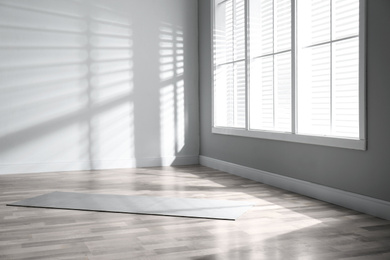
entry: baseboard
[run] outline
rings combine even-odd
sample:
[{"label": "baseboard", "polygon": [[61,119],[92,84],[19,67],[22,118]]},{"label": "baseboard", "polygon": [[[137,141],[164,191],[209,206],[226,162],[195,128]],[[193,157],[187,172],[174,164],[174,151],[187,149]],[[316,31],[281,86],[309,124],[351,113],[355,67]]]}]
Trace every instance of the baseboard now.
[{"label": "baseboard", "polygon": [[162,166],[181,165],[199,164],[199,157],[197,156],[174,156],[170,157],[148,158],[134,158],[127,160],[102,160],[84,161],[62,162],[40,163],[9,164],[0,164],[0,174],[34,173],[45,172],[55,172],[72,171],[91,170],[112,169],[125,168],[148,167]]},{"label": "baseboard", "polygon": [[327,202],[364,213],[385,219],[390,220],[390,202],[369,197],[337,189],[284,176],[235,164],[224,161],[211,158],[204,156],[199,156],[199,161],[201,165],[216,169],[256,181],[269,185],[300,194]]}]

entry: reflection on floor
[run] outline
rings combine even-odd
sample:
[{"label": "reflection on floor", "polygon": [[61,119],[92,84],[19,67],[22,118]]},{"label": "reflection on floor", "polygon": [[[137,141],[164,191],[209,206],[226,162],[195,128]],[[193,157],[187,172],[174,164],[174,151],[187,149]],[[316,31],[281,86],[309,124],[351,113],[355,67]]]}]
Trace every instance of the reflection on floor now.
[{"label": "reflection on floor", "polygon": [[[285,191],[205,167],[196,166],[167,167],[71,172],[6,175],[0,177],[0,259],[255,259],[390,259],[390,222]],[[7,207],[5,204],[57,190],[75,192],[185,197],[248,201],[256,205],[236,221],[211,220],[140,215],[15,207]]]}]

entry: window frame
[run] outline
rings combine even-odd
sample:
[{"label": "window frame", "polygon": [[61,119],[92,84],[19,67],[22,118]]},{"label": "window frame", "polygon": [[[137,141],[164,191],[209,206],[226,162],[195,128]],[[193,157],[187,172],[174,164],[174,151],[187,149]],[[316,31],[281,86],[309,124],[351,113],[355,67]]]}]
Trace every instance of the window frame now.
[{"label": "window frame", "polygon": [[297,109],[296,98],[296,41],[295,37],[296,25],[296,0],[291,0],[292,4],[292,13],[291,17],[292,21],[292,78],[292,88],[291,92],[292,98],[291,102],[293,110],[291,127],[292,133],[261,130],[254,130],[249,128],[249,108],[250,90],[248,82],[249,76],[249,63],[250,59],[248,51],[248,45],[249,39],[248,35],[249,29],[248,17],[249,11],[249,0],[245,0],[245,15],[246,19],[245,28],[245,47],[246,57],[245,61],[246,75],[246,124],[245,128],[227,127],[215,126],[214,102],[214,73],[216,65],[214,62],[214,40],[215,16],[214,7],[217,0],[210,1],[211,23],[211,81],[212,113],[212,134],[228,135],[271,140],[292,142],[299,143],[326,146],[350,149],[359,150],[367,150],[366,123],[366,33],[366,0],[359,0],[359,95],[359,138],[336,137],[326,136],[305,135],[296,133],[297,119],[296,113]]}]

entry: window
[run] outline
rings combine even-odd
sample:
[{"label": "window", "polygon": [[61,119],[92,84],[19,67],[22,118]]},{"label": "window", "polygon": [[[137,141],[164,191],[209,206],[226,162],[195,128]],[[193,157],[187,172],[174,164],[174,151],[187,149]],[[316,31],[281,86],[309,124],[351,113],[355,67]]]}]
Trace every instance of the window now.
[{"label": "window", "polygon": [[215,49],[219,51],[215,51],[215,77],[219,87],[215,88],[215,111],[219,116],[215,118],[215,126],[241,127],[245,127],[246,95],[246,88],[245,69],[246,63],[245,58],[246,54],[245,49],[245,0],[226,0],[224,1],[216,1],[217,5],[215,18]]},{"label": "window", "polygon": [[291,132],[291,67],[291,52],[292,48],[291,41],[291,0],[279,0],[277,1],[267,0],[251,1],[250,20],[250,46],[251,50],[250,55],[250,101],[250,129],[278,131],[285,132]]},{"label": "window", "polygon": [[363,30],[364,0],[214,0],[213,5],[214,22],[213,31],[213,62],[214,66],[213,93],[213,133],[226,134],[317,144],[356,149],[366,149],[364,121],[365,117],[364,62]]}]

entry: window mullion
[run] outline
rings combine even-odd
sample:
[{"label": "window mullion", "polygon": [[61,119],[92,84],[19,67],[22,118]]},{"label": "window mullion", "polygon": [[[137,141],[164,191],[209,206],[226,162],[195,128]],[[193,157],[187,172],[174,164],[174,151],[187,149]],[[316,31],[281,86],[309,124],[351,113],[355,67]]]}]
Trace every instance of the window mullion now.
[{"label": "window mullion", "polygon": [[273,39],[272,50],[273,56],[272,54],[273,59],[273,63],[272,64],[273,68],[272,72],[273,78],[273,129],[275,129],[275,112],[276,108],[275,103],[275,39],[276,41],[275,36],[275,1],[273,1],[272,6],[273,17],[272,22],[273,22],[272,26],[273,30]]},{"label": "window mullion", "polygon": [[270,53],[258,56],[252,57],[252,59],[255,59],[262,58],[275,55],[281,54],[292,51],[289,49],[288,50],[278,51],[279,52]]},{"label": "window mullion", "polygon": [[233,121],[233,126],[236,126],[236,122],[237,118],[236,119],[237,101],[237,86],[235,68],[235,57],[236,59],[235,47],[236,41],[235,43],[236,23],[236,0],[232,0],[232,62],[233,60],[232,68],[233,76],[232,74],[233,80],[233,106],[232,110],[233,114],[232,116],[233,118],[232,123]]},{"label": "window mullion", "polygon": [[296,103],[297,105],[296,84],[296,65],[297,67],[296,58],[296,0],[291,0],[291,133],[294,134],[297,132],[297,108]]},{"label": "window mullion", "polygon": [[366,124],[365,126],[366,118],[366,86],[365,88],[366,80],[366,74],[365,70],[366,66],[366,50],[365,52],[366,44],[366,30],[365,32],[366,24],[366,0],[360,0],[359,19],[360,19],[359,28],[359,87],[359,139],[364,140],[366,139]]},{"label": "window mullion", "polygon": [[249,93],[250,95],[249,85],[250,69],[249,65],[250,55],[250,49],[248,45],[250,39],[249,38],[249,8],[249,0],[245,0],[245,29],[244,27],[245,33],[245,100],[246,104],[245,109],[246,107],[245,114],[245,129],[248,130],[250,129],[250,124],[249,120],[250,116],[250,110],[249,108],[250,102]]},{"label": "window mullion", "polygon": [[303,47],[304,48],[310,48],[319,46],[323,45],[337,42],[342,41],[349,40],[347,39],[352,39],[360,36],[358,35],[354,35],[346,37],[333,40],[326,41],[318,43]]},{"label": "window mullion", "polygon": [[333,133],[333,20],[332,22],[333,16],[333,0],[329,0],[330,2],[330,48],[330,67],[329,65],[330,71],[330,117],[330,129],[329,134],[332,135]]}]

